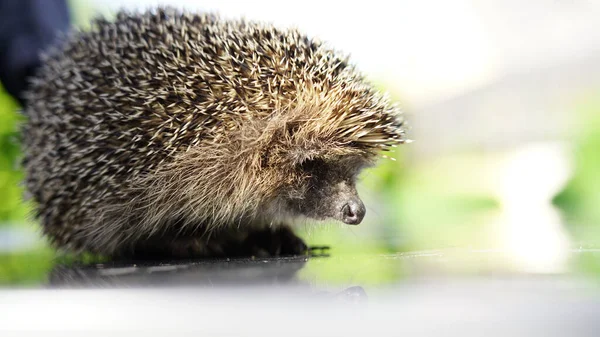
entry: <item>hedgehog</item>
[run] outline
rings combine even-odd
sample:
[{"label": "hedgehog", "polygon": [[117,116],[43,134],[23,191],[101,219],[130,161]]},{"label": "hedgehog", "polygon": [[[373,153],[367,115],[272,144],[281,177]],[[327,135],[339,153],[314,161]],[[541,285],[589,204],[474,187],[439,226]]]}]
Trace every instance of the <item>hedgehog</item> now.
[{"label": "hedgehog", "polygon": [[49,241],[60,250],[76,253],[89,253],[111,257],[159,257],[169,258],[294,255],[307,253],[307,245],[292,229],[297,220],[337,220],[350,225],[359,224],[367,211],[356,190],[356,179],[362,169],[375,165],[384,152],[406,141],[404,115],[385,93],[381,93],[349,61],[348,56],[294,29],[281,29],[270,24],[241,19],[224,19],[215,13],[197,13],[171,8],[158,8],[139,12],[121,11],[111,20],[98,17],[88,31],[73,31],[42,55],[42,65],[30,82],[24,112],[26,119],[22,126],[26,190],[36,204],[35,212]]}]

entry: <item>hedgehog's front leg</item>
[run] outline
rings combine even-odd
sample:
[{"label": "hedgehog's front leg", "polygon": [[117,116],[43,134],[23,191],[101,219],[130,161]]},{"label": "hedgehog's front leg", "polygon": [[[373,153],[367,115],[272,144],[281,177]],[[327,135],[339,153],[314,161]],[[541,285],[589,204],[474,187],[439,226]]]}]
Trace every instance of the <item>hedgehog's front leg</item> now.
[{"label": "hedgehog's front leg", "polygon": [[233,248],[241,244],[241,240],[236,241],[230,238],[226,240],[222,238],[213,238],[209,239],[199,236],[189,236],[167,237],[162,236],[141,241],[136,244],[134,248],[131,256],[126,253],[125,255],[138,259],[155,259],[174,258],[178,259],[197,258],[209,258],[228,257],[233,255]]},{"label": "hedgehog's front leg", "polygon": [[244,230],[237,228],[231,228],[208,234],[201,234],[170,237],[166,236],[155,237],[141,241],[134,248],[134,257],[141,258],[200,258],[237,257],[273,257],[280,256],[301,255],[307,253],[307,247],[303,240],[294,234],[289,226],[282,225],[267,228]]},{"label": "hedgehog's front leg", "polygon": [[266,257],[273,256],[280,256],[303,255],[307,253],[308,247],[301,238],[297,236],[289,226],[285,225],[281,225],[250,231],[243,243],[244,251],[248,253],[252,256]]}]

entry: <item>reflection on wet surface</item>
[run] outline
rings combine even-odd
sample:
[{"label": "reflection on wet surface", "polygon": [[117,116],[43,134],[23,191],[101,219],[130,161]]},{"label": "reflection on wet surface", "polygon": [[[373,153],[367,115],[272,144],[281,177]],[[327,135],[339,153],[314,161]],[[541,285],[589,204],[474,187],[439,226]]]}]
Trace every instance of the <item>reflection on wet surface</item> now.
[{"label": "reflection on wet surface", "polygon": [[[324,288],[330,287],[341,288],[354,286],[387,287],[414,280],[465,277],[496,277],[500,275],[524,276],[520,264],[513,263],[513,257],[510,251],[498,249],[456,249],[414,251],[410,252],[370,255],[335,254],[273,258],[204,259],[194,260],[142,261],[114,261],[102,263],[56,263],[48,274],[46,285],[53,288],[66,288],[177,287],[231,287],[260,286],[264,287],[281,286]],[[588,261],[596,261],[600,250],[593,248],[580,248],[568,251],[569,259],[576,265]],[[575,277],[578,271],[574,269],[571,273],[547,274],[567,277]]]},{"label": "reflection on wet surface", "polygon": [[292,284],[298,281],[296,277],[297,272],[305,266],[309,257],[288,257],[284,258],[262,259],[237,259],[193,261],[143,262],[112,262],[99,264],[67,266],[58,264],[50,273],[49,282],[50,286],[87,287],[157,286],[202,286],[263,285]]}]

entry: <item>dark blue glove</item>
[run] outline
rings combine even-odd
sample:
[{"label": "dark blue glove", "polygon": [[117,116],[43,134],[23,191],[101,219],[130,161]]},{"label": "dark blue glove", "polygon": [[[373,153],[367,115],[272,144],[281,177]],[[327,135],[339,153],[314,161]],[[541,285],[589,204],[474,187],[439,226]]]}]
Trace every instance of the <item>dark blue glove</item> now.
[{"label": "dark blue glove", "polygon": [[48,47],[55,39],[58,32],[69,30],[70,17],[66,0],[0,0],[0,81],[9,93],[23,103],[22,95],[27,86],[27,78],[33,75],[40,63],[39,55],[41,51]]}]

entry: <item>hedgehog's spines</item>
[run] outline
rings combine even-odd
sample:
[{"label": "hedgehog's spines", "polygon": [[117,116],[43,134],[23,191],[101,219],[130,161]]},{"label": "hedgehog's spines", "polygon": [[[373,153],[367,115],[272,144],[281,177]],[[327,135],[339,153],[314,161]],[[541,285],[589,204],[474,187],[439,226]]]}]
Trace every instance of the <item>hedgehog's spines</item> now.
[{"label": "hedgehog's spines", "polygon": [[25,112],[29,120],[23,127],[27,189],[34,195],[45,230],[58,246],[110,254],[127,249],[137,240],[172,230],[178,233],[201,227],[208,233],[215,228],[253,221],[274,222],[285,215],[281,203],[275,203],[280,192],[295,196],[299,191],[286,191],[304,178],[297,168],[300,163],[318,158],[334,161],[349,157],[369,161],[380,151],[405,142],[404,121],[397,106],[390,103],[389,97],[378,93],[351,64],[347,56],[293,29],[285,30],[246,20],[222,20],[217,14],[197,14],[163,7],[143,13],[119,12],[113,21],[97,18],[89,31],[73,32],[44,54],[42,67],[32,81]]}]

